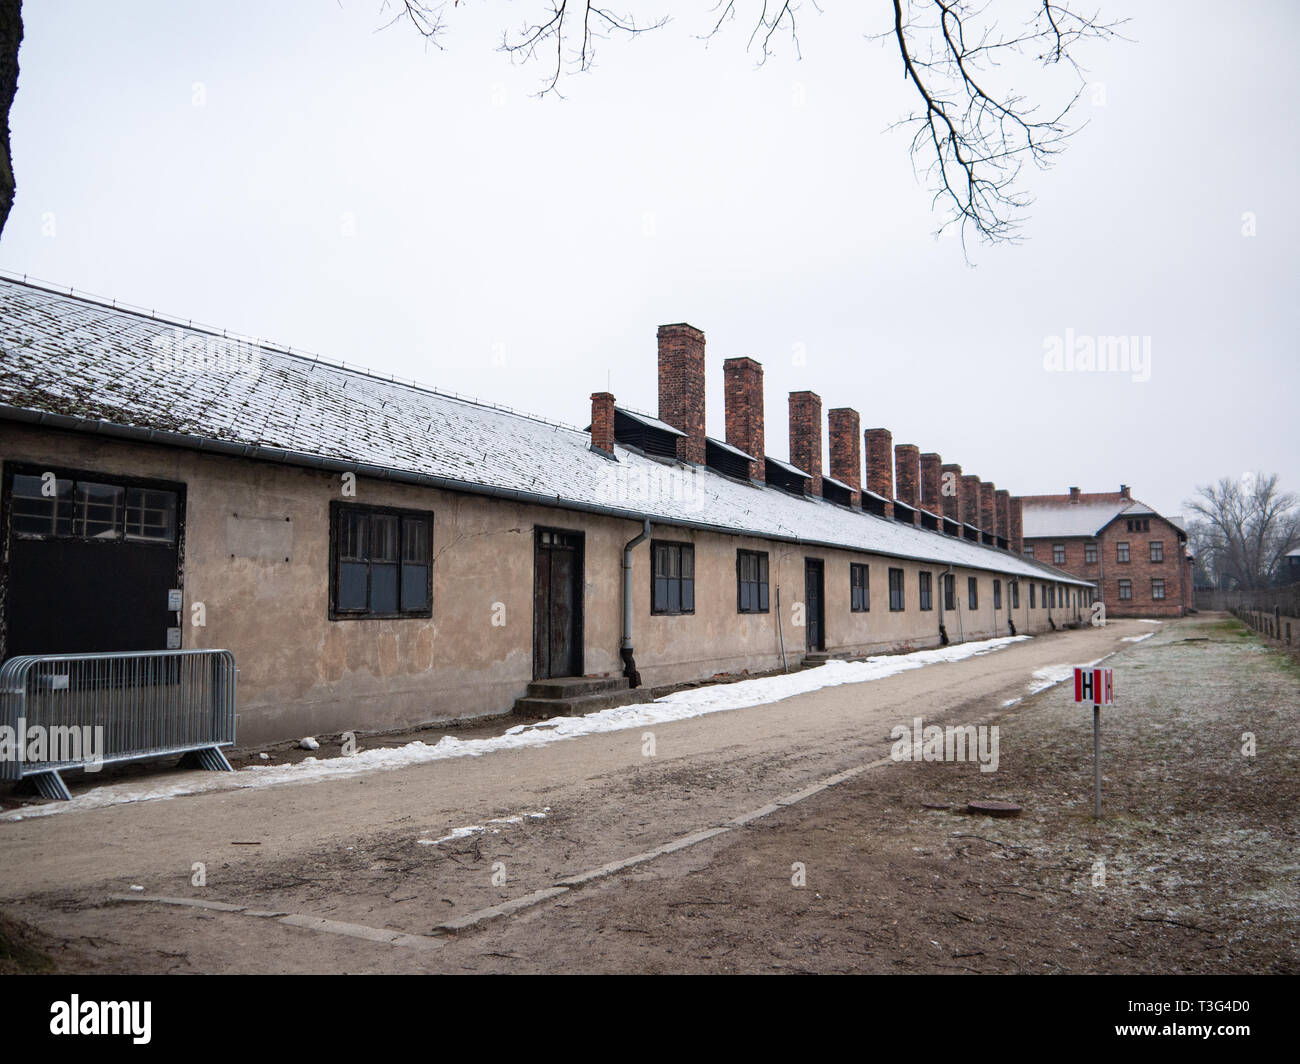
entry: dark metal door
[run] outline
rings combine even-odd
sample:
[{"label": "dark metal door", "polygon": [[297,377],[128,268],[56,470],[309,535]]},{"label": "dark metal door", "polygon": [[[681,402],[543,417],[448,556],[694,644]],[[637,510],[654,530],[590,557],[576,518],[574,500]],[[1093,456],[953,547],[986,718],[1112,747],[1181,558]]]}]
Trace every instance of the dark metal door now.
[{"label": "dark metal door", "polygon": [[[0,584],[3,607],[3,641],[0,658],[29,653],[88,653],[167,649],[169,629],[178,625],[177,612],[168,609],[168,591],[182,586],[179,572],[181,523],[184,511],[184,485],[107,476],[101,473],[57,472],[19,466],[9,468],[3,480],[4,540],[7,544]],[[50,494],[41,487],[49,478]]]},{"label": "dark metal door", "polygon": [[811,651],[821,651],[825,649],[824,612],[824,568],[822,560],[812,559],[805,559],[805,594],[807,649]]},{"label": "dark metal door", "polygon": [[534,679],[583,675],[583,533],[539,528],[536,532],[534,607]]}]

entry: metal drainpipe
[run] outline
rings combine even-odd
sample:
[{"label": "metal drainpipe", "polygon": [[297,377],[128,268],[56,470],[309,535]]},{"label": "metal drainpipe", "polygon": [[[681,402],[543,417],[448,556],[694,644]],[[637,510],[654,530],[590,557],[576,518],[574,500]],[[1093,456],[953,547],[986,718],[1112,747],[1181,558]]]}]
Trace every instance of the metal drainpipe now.
[{"label": "metal drainpipe", "polygon": [[625,544],[623,555],[623,617],[620,655],[624,663],[624,674],[631,688],[638,688],[641,684],[640,675],[636,668],[633,655],[632,634],[632,567],[631,554],[634,548],[650,536],[651,530],[650,518],[643,518],[643,527],[640,533]]}]

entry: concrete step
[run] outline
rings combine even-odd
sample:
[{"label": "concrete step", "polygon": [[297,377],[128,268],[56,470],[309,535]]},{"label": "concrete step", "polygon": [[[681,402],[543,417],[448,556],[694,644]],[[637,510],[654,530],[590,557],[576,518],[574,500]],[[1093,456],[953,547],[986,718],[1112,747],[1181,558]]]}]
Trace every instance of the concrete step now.
[{"label": "concrete step", "polygon": [[628,690],[628,680],[622,676],[600,677],[562,677],[532,682],[528,685],[527,694],[530,698],[559,699],[576,697],[592,694]]},{"label": "concrete step", "polygon": [[516,700],[512,711],[517,715],[532,718],[546,718],[558,716],[578,716],[618,706],[653,701],[653,693],[649,688],[627,689],[625,680],[623,690],[609,690],[560,698],[547,698],[527,696]]}]

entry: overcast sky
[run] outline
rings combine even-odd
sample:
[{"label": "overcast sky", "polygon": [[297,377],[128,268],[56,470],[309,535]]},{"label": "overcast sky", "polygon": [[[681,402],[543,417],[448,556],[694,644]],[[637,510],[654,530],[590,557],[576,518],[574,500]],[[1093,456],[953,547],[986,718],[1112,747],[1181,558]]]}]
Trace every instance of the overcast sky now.
[{"label": "overcast sky", "polygon": [[[564,99],[534,99],[546,67],[512,65],[495,44],[543,0],[448,5],[445,50],[430,48],[406,25],[384,30],[380,0],[28,2],[11,130],[18,194],[0,248],[3,268],[579,425],[588,423],[590,392],[610,388],[624,405],[655,412],[655,327],[686,320],[707,333],[709,432],[723,437],[722,359],[747,354],[765,364],[768,453],[787,458],[786,393],[810,387],[829,407],[856,406],[864,420],[1018,494],[1116,490],[1122,481],[1155,508],[1177,514],[1198,483],[1255,469],[1281,472],[1286,487],[1300,489],[1294,410],[1300,393],[1295,59],[1300,7],[1288,2],[1245,4],[1095,0],[1107,18],[1131,18],[1124,41],[1088,48],[1084,127],[1052,170],[1029,175],[1035,201],[1019,247],[973,247],[968,265],[956,240],[932,237],[940,220],[907,155],[907,134],[887,128],[914,106],[895,51],[867,36],[891,28],[891,4],[827,1],[801,18],[801,61],[786,49],[759,68],[742,23],[705,46],[711,0],[621,0],[642,17],[671,13],[669,26],[631,41],[603,41],[594,71],[563,80]],[[1149,337],[1150,374],[1047,372],[1046,345],[1072,335]],[[1019,16],[1034,4],[993,3]]]}]

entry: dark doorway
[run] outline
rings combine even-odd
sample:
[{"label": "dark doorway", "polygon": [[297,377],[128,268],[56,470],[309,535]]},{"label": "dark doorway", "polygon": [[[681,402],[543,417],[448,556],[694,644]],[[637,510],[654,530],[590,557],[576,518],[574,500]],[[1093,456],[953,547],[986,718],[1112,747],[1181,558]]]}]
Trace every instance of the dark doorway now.
[{"label": "dark doorway", "polygon": [[3,533],[7,548],[3,576],[3,637],[0,658],[26,654],[118,652],[167,649],[170,634],[178,647],[180,631],[176,603],[169,603],[169,592],[180,587],[185,485],[117,477],[107,474],[10,465],[6,468],[3,484]]},{"label": "dark doorway", "polygon": [[807,650],[812,651],[825,651],[824,584],[824,562],[819,559],[805,559],[805,594]]},{"label": "dark doorway", "polygon": [[579,532],[538,528],[535,541],[534,643],[534,680],[556,677],[581,676],[583,672],[583,593],[584,587],[583,534]]}]

